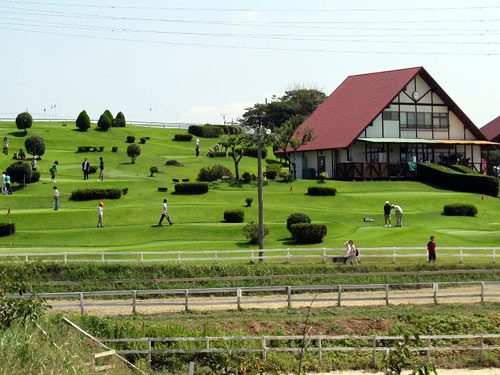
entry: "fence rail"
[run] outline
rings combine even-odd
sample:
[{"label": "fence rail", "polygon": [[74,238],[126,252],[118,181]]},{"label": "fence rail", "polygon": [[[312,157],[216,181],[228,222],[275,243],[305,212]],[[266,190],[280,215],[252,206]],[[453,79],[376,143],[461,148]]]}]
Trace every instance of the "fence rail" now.
[{"label": "fence rail", "polygon": [[[76,292],[38,293],[37,296],[50,300],[52,308],[74,308],[79,309],[81,314],[85,313],[86,309],[98,307],[129,307],[131,313],[135,314],[139,308],[156,307],[176,307],[187,312],[194,307],[225,306],[242,310],[244,305],[271,305],[281,304],[285,307],[292,308],[297,303],[309,303],[320,302],[340,306],[345,302],[362,301],[368,305],[372,302],[388,304],[400,301],[413,302],[418,300],[436,303],[448,299],[467,298],[470,303],[475,297],[478,302],[492,301],[500,298],[500,282],[471,281],[473,282],[439,282],[368,284],[285,286],[228,287],[218,288],[169,289]],[[457,287],[477,287],[475,291],[454,289],[452,293],[446,293],[446,288]],[[403,295],[401,291],[418,290],[418,294]],[[8,295],[15,298],[27,298],[32,294],[26,294],[22,296]],[[315,296],[305,294],[314,292]],[[491,292],[485,288],[493,288]],[[55,302],[62,299],[62,303]],[[151,302],[152,297],[157,298]],[[105,299],[100,301],[95,299]]]},{"label": "fence rail", "polygon": [[[14,253],[0,254],[0,260],[29,262],[36,260],[56,262],[93,262],[102,263],[107,262],[111,263],[120,262],[182,262],[205,261],[234,261],[238,260],[251,261],[259,261],[259,249],[250,250],[207,250],[157,251],[121,252],[112,251],[92,252],[61,252],[39,253]],[[319,259],[326,264],[327,260],[344,258],[345,248],[287,248],[285,249],[264,249],[264,259],[286,260],[303,259]],[[361,258],[391,258],[394,264],[398,258],[427,258],[426,250],[421,247],[371,247],[359,249],[361,253]],[[472,257],[490,258],[494,264],[500,247],[440,247],[438,257],[457,258],[463,263],[464,259]]]},{"label": "fence rail", "polygon": [[[380,352],[386,353],[392,349],[393,342],[403,340],[404,336],[358,336],[342,335],[338,336],[318,335],[295,335],[293,336],[228,336],[204,337],[137,338],[100,339],[104,342],[114,344],[125,344],[138,343],[147,344],[147,349],[135,349],[117,350],[117,353],[124,354],[146,355],[148,363],[151,364],[153,354],[182,354],[189,353],[193,354],[231,352],[261,353],[262,357],[266,358],[269,352],[280,352],[297,353],[302,351],[317,352],[320,365],[321,366],[324,352],[360,352],[371,353],[373,365],[376,361],[376,355]],[[480,335],[423,335],[419,337],[420,341],[419,346],[411,346],[408,350],[416,352],[426,352],[427,360],[431,361],[431,352],[448,351],[479,351],[481,360],[485,351],[500,350],[499,344],[500,334],[482,334]],[[158,349],[162,342],[171,344],[190,343],[198,348],[180,348]],[[442,343],[450,340],[479,340],[475,345],[459,345],[451,343]],[[349,343],[359,342],[359,346],[346,346],[343,340],[349,340]],[[242,342],[248,342],[247,347],[236,346]],[[338,345],[331,345],[335,341]],[[237,343],[231,346],[232,341]]]}]

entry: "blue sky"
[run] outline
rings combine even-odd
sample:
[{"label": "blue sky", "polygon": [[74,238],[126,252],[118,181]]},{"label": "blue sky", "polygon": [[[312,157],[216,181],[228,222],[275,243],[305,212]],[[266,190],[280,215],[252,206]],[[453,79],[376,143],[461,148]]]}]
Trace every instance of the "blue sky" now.
[{"label": "blue sky", "polygon": [[11,117],[27,109],[36,117],[75,117],[83,108],[95,119],[107,108],[115,113],[121,109],[129,120],[180,122],[221,123],[224,112],[228,121],[240,117],[244,108],[298,85],[320,88],[329,95],[347,75],[423,65],[473,121],[480,127],[500,114],[500,81],[498,70],[500,59],[500,1],[472,0],[402,2],[398,1],[298,1],[294,0],[242,1],[209,1],[49,0],[0,0],[0,73],[0,117]]}]

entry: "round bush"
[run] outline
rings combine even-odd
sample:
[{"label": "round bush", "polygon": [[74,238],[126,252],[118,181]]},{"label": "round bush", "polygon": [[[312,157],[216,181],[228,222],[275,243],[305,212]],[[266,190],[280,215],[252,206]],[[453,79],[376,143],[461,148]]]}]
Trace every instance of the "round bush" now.
[{"label": "round bush", "polygon": [[191,141],[193,137],[191,134],[175,134],[173,140],[176,141]]},{"label": "round bush", "polygon": [[443,215],[450,216],[476,216],[478,211],[477,210],[476,206],[472,204],[462,203],[459,203],[455,204],[449,204],[444,206],[443,209]]},{"label": "round bush", "polygon": [[135,141],[135,136],[128,135],[126,138],[126,143],[134,143]]},{"label": "round bush", "polygon": [[198,175],[198,181],[215,181],[222,178],[223,176],[227,176],[232,179],[232,174],[230,170],[224,166],[219,164],[215,164],[208,167],[201,168]]},{"label": "round bush", "polygon": [[177,183],[174,187],[175,193],[180,194],[204,194],[208,192],[208,184],[203,182],[189,182],[187,183]]},{"label": "round bush", "polygon": [[116,127],[125,127],[126,125],[126,120],[124,115],[121,111],[119,112],[118,112],[115,119],[114,120],[113,125]]},{"label": "round bush", "polygon": [[90,128],[91,124],[90,118],[84,109],[78,116],[76,120],[76,127],[81,131],[86,131]]},{"label": "round bush", "polygon": [[39,181],[40,177],[40,171],[36,170],[38,171],[32,171],[32,175],[29,181],[26,182],[28,183],[34,183]]},{"label": "round bush", "polygon": [[115,153],[118,151],[118,147],[116,146],[112,146],[111,150],[114,154]]},{"label": "round bush", "polygon": [[141,149],[139,145],[135,144],[132,144],[127,147],[127,154],[131,159],[132,164],[136,163],[135,162],[135,160],[141,153]]},{"label": "round bush", "polygon": [[323,241],[323,237],[327,234],[327,227],[322,224],[299,223],[291,225],[290,231],[294,240],[298,243],[303,244],[320,243]]},{"label": "round bush", "polygon": [[308,187],[308,195],[315,196],[335,196],[336,194],[336,190],[335,188],[314,186],[315,187]]},{"label": "round bush", "polygon": [[[253,222],[251,222],[244,227],[243,230],[247,239],[248,239],[251,244],[258,244],[259,234],[258,228],[258,224]],[[263,235],[264,237],[269,234],[268,228],[264,226],[264,231]]]},{"label": "round bush", "polygon": [[291,231],[291,227],[293,224],[304,223],[311,223],[311,220],[309,216],[303,213],[292,213],[287,219],[287,228],[290,232]]},{"label": "round bush", "polygon": [[95,166],[91,165],[89,168],[89,174],[95,174],[97,171],[97,166]]},{"label": "round bush", "polygon": [[106,131],[110,129],[113,123],[113,118],[106,114],[104,112],[100,117],[98,121],[97,125],[101,130]]},{"label": "round bush", "polygon": [[15,224],[13,223],[0,223],[0,237],[3,236],[7,236],[11,235],[15,233]]},{"label": "round bush", "polygon": [[231,210],[229,211],[224,211],[224,218],[225,222],[230,223],[239,223],[244,222],[244,212],[241,210]]},{"label": "round bush", "polygon": [[32,171],[31,166],[28,162],[19,161],[10,165],[6,170],[7,174],[11,177],[11,182],[16,182],[20,184],[27,183],[31,181],[32,175]]},{"label": "round bush", "polygon": [[167,160],[165,164],[167,166],[180,166],[178,167],[182,166],[182,163],[180,161],[174,160]]},{"label": "round bush", "polygon": [[36,155],[40,156],[44,155],[45,151],[46,148],[45,143],[43,138],[39,136],[29,136],[25,141],[25,147],[28,153],[32,155]]},{"label": "round bush", "polygon": [[33,122],[32,116],[27,112],[25,112],[18,114],[15,121],[18,129],[23,130],[27,133],[27,129],[31,127]]}]

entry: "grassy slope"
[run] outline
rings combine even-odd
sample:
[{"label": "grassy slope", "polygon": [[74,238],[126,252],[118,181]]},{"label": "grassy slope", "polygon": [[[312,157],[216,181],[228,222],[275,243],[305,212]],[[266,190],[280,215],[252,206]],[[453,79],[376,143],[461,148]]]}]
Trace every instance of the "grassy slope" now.
[{"label": "grassy slope", "polygon": [[[75,131],[73,125],[35,123],[28,135],[41,135],[46,141],[47,151],[39,165],[42,176],[40,182],[17,191],[11,196],[0,196],[0,212],[5,222],[9,219],[4,214],[11,206],[17,231],[14,236],[0,238],[2,252],[20,251],[123,250],[229,249],[253,247],[246,243],[240,224],[221,223],[224,210],[238,208],[244,209],[247,221],[257,221],[256,187],[254,183],[237,188],[223,182],[204,196],[186,196],[170,195],[173,188],[172,178],[195,178],[200,167],[219,162],[233,169],[231,159],[194,158],[194,142],[172,142],[173,135],[186,130],[157,129],[130,127],[113,129],[109,132],[103,133],[92,129],[85,133]],[[321,246],[338,247],[348,238],[354,239],[360,247],[375,246],[408,246],[425,245],[429,235],[436,234],[439,246],[490,246],[500,244],[500,199],[438,189],[416,182],[351,182],[327,181],[326,186],[335,186],[339,192],[337,197],[310,197],[304,194],[308,186],[315,185],[316,181],[295,181],[293,185],[271,182],[265,188],[265,220],[271,234],[266,238],[266,248],[293,247],[284,224],[287,216],[293,212],[304,212],[311,216],[314,222],[327,224],[329,233]],[[71,202],[67,200],[72,190],[87,187],[128,187],[130,192],[119,200],[105,202],[105,229],[96,229],[96,202]],[[388,199],[401,205],[405,211],[404,228],[382,228],[382,204]],[[445,203],[466,202],[477,204],[479,211],[477,218],[442,217],[440,213]],[[0,166],[5,169],[11,162],[12,151],[24,146],[24,139],[12,123],[0,123],[0,131],[10,138],[11,156],[0,156]],[[105,182],[99,182],[96,175],[91,175],[91,181],[83,182],[80,167],[85,155],[96,166],[100,155],[104,157],[106,168]],[[150,136],[151,140],[141,146],[142,152],[135,165],[131,165],[127,156],[125,139],[127,135]],[[52,187],[47,170],[56,158],[60,164],[57,185],[62,195],[61,210],[57,212],[52,211]],[[175,223],[174,227],[154,228],[161,213],[161,201],[167,195],[171,215]],[[76,148],[80,145],[105,146],[105,153],[76,154]],[[242,159],[240,171],[256,172],[256,159],[247,157]],[[169,159],[177,159],[184,163],[184,167],[165,167],[164,162]],[[201,139],[202,153],[215,144],[215,139]],[[149,168],[153,164],[165,172],[149,178]],[[243,208],[246,197],[256,198],[251,208]],[[365,216],[376,217],[376,223],[362,223]],[[169,191],[166,195],[157,191],[157,186],[168,186]],[[118,153],[111,153],[111,146],[119,146]]]}]

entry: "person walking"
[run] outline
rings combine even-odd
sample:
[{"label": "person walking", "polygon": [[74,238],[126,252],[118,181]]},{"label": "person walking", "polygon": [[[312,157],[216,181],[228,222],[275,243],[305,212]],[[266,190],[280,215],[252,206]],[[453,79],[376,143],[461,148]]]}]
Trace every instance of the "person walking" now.
[{"label": "person walking", "polygon": [[32,171],[36,171],[37,169],[37,164],[35,156],[33,156],[31,160],[31,165]]},{"label": "person walking", "polygon": [[7,137],[5,136],[3,140],[3,153],[6,155],[8,155],[9,149],[9,141]]},{"label": "person walking", "polygon": [[166,217],[169,224],[169,225],[173,225],[174,224],[171,220],[168,213],[167,199],[164,199],[163,202],[162,209],[162,213],[158,226],[162,226],[162,222]]},{"label": "person walking", "polygon": [[6,194],[10,195],[12,194],[11,183],[11,178],[8,173],[5,173],[5,184]]},{"label": "person walking", "polygon": [[103,157],[99,157],[100,161],[99,166],[99,180],[102,181],[103,181],[104,175],[104,166]]},{"label": "person walking", "polygon": [[87,159],[88,158],[84,158],[84,160],[82,164],[83,178],[83,180],[88,180],[89,178],[89,174],[90,164]]},{"label": "person walking", "polygon": [[1,194],[7,194],[7,192],[5,182],[6,173],[5,170],[2,174],[1,179]]},{"label": "person walking", "polygon": [[359,253],[357,249],[352,240],[350,240],[348,241],[349,245],[349,253],[346,259],[345,263],[352,264],[354,263],[359,265],[359,263],[358,259]]},{"label": "person walking", "polygon": [[392,205],[392,208],[394,208],[396,215],[396,220],[397,222],[396,227],[402,227],[403,212],[402,208],[398,205]]},{"label": "person walking", "polygon": [[431,235],[430,240],[427,244],[428,258],[428,262],[431,263],[435,263],[436,259],[436,246],[435,237]]},{"label": "person walking", "polygon": [[56,179],[57,171],[58,162],[56,159],[53,164],[49,171],[51,175],[51,182],[54,183],[56,182],[55,177]]},{"label": "person walking", "polygon": [[99,202],[97,209],[98,219],[97,225],[98,229],[100,226],[102,229],[103,225],[103,213],[104,215],[103,201]]},{"label": "person walking", "polygon": [[60,194],[56,186],[53,187],[54,205],[54,210],[58,210],[59,208],[59,204]]},{"label": "person walking", "polygon": [[384,217],[385,223],[384,227],[392,227],[391,222],[391,208],[392,208],[389,201],[386,201],[384,207]]}]

